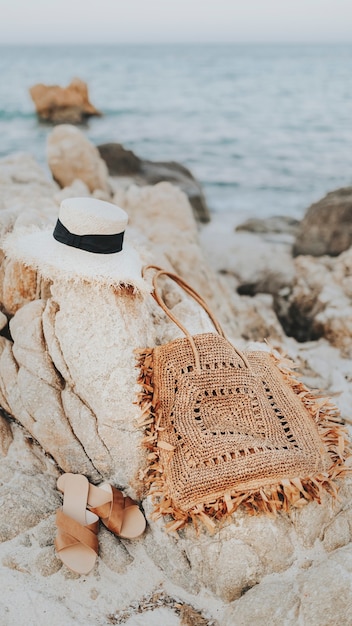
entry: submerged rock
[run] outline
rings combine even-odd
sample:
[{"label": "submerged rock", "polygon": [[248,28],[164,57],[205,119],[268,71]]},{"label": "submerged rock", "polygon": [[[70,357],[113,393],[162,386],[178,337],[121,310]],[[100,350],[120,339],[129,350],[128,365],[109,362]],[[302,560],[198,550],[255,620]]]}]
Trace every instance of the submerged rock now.
[{"label": "submerged rock", "polygon": [[299,221],[293,218],[286,216],[273,216],[265,219],[255,218],[251,218],[240,224],[236,227],[236,231],[246,231],[254,233],[280,233],[292,235],[296,235],[299,227]]},{"label": "submerged rock", "polygon": [[300,224],[295,242],[293,248],[293,252],[294,256],[303,255],[321,256],[326,255],[336,256],[348,249],[352,244],[352,187],[347,187],[328,193],[323,199],[309,207],[305,216]]},{"label": "submerged rock", "polygon": [[186,194],[193,209],[195,217],[199,222],[208,222],[210,219],[210,214],[202,188],[200,184],[194,177],[188,168],[176,162],[156,162],[140,158],[130,150],[126,150],[121,144],[115,143],[108,143],[97,146],[102,158],[107,164],[110,175],[117,178],[116,180],[129,178],[138,185],[153,185],[163,181],[168,181],[180,188]]},{"label": "submerged rock", "polygon": [[51,85],[37,84],[30,88],[30,94],[35,105],[38,116],[42,120],[60,124],[64,123],[77,124],[82,123],[87,117],[94,116],[100,116],[101,112],[94,107],[89,100],[87,84],[81,80],[75,77],[67,87],[63,87],[56,85]]}]

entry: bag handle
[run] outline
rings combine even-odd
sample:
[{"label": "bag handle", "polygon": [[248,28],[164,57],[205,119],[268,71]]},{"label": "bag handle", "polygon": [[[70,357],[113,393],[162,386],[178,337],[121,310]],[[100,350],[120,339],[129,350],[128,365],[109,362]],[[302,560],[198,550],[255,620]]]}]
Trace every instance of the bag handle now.
[{"label": "bag handle", "polygon": [[[177,325],[187,338],[191,345],[195,360],[196,368],[200,371],[200,361],[199,354],[194,341],[193,337],[185,327],[166,305],[159,290],[158,280],[162,275],[169,277],[200,305],[207,314],[218,334],[227,340],[224,331],[205,301],[198,292],[193,289],[185,280],[175,273],[166,270],[155,265],[148,265],[143,267],[142,272],[143,279],[147,271],[151,269],[157,270],[152,279],[153,289],[153,296],[156,301],[169,318]],[[246,368],[250,369],[250,366],[244,354],[239,350],[232,346],[243,362]]]}]

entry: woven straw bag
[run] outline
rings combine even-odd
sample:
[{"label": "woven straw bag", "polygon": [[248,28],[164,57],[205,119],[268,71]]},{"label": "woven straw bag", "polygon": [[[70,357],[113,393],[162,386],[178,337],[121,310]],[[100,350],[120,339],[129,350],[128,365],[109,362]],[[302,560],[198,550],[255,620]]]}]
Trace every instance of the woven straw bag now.
[{"label": "woven straw bag", "polygon": [[[347,432],[343,427],[336,408],[330,400],[313,393],[294,377],[290,366],[292,362],[266,351],[239,351],[227,340],[219,324],[202,298],[181,278],[156,266],[147,266],[144,271],[153,269],[153,297],[167,315],[183,332],[186,336],[157,347],[137,350],[141,390],[138,400],[142,410],[140,425],[144,430],[143,445],[148,449],[147,462],[143,475],[148,491],[153,496],[155,516],[170,515],[169,530],[178,530],[188,521],[203,521],[211,532],[215,526],[214,519],[224,518],[242,505],[252,514],[260,512],[274,514],[279,510],[288,511],[290,506],[300,507],[310,500],[320,501],[323,488],[333,495],[337,492],[334,480],[347,470],[343,462],[349,454]],[[159,290],[159,278],[164,275],[173,280],[207,312],[216,331],[192,336],[167,307]]]}]

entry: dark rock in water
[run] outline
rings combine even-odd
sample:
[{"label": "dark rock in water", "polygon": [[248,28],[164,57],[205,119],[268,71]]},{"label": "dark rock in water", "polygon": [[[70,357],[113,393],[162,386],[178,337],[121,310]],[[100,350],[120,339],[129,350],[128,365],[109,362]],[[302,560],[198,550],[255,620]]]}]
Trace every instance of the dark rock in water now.
[{"label": "dark rock in water", "polygon": [[101,112],[94,107],[89,100],[87,84],[77,78],[72,80],[68,87],[63,87],[56,85],[51,85],[37,84],[30,88],[30,94],[35,105],[38,117],[42,120],[57,124],[69,123],[70,124],[78,124],[83,122],[87,117],[94,116],[100,116]]},{"label": "dark rock in water", "polygon": [[294,256],[303,255],[320,256],[324,255],[337,256],[342,252],[348,249],[352,244],[352,187],[346,187],[329,193],[322,199],[309,207],[305,216],[300,224],[295,242],[293,248],[293,252]]},{"label": "dark rock in water", "polygon": [[256,233],[282,233],[296,235],[299,227],[299,221],[293,218],[286,216],[274,216],[265,219],[255,218],[251,218],[236,227],[235,231],[246,231]]},{"label": "dark rock in water", "polygon": [[141,159],[131,151],[124,148],[123,145],[116,143],[108,143],[97,146],[101,157],[106,162],[110,176],[121,177],[131,177],[137,185],[153,185],[163,181],[167,181],[179,187],[187,195],[194,212],[195,218],[200,222],[208,222],[210,219],[210,214],[202,188],[200,184],[186,167],[176,162],[157,162]]},{"label": "dark rock in water", "polygon": [[142,160],[130,150],[125,149],[120,143],[108,143],[97,146],[101,157],[105,162],[108,168],[109,174],[112,176],[129,176],[141,173]]}]

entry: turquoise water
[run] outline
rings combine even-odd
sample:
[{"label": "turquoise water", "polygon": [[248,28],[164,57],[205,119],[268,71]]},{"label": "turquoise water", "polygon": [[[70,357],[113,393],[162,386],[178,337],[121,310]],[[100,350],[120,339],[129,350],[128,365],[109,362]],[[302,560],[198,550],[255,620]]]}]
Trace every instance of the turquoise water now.
[{"label": "turquoise water", "polygon": [[37,121],[27,89],[37,82],[66,85],[75,75],[88,82],[91,102],[104,112],[104,117],[90,120],[82,130],[95,143],[119,141],[142,157],[158,160],[177,160],[188,166],[203,184],[212,212],[228,211],[260,216],[284,214],[300,217],[310,203],[335,188],[352,184],[352,45],[145,45],[99,46],[76,46],[0,47],[0,157],[15,151],[30,151],[41,163],[45,164],[45,144],[50,127]]}]

